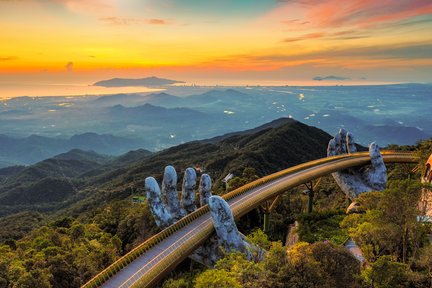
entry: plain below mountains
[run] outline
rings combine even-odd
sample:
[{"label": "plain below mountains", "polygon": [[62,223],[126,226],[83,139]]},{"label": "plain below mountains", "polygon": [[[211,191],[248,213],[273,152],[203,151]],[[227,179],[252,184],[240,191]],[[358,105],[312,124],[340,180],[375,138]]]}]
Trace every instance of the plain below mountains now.
[{"label": "plain below mountains", "polygon": [[[376,86],[274,87],[209,87],[205,88],[170,86],[164,93],[130,94],[119,94],[99,97],[95,96],[81,97],[24,97],[5,100],[0,107],[0,131],[14,137],[26,137],[32,134],[55,138],[59,137],[66,138],[91,131],[98,134],[110,134],[118,137],[140,139],[141,148],[157,151],[194,140],[211,138],[221,134],[253,128],[281,117],[291,117],[311,126],[318,127],[331,134],[336,133],[342,126],[352,132],[358,142],[365,146],[374,141],[383,146],[390,144],[413,144],[418,140],[428,138],[432,135],[430,105],[431,107],[430,85],[381,85]],[[102,153],[97,147],[89,147],[97,152]],[[58,154],[68,150],[54,151]]]}]

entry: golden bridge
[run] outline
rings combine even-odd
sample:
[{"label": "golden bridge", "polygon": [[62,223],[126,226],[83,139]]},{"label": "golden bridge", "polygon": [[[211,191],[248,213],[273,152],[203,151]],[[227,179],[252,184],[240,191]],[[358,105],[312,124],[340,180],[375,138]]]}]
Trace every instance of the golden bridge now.
[{"label": "golden bridge", "polygon": [[[214,231],[213,223],[210,214],[208,204],[191,213],[147,240],[116,261],[85,284],[84,288],[97,287],[151,287],[156,285],[159,281],[205,241]],[[370,164],[370,157],[368,152],[357,153],[328,157],[305,163],[286,169],[254,181],[222,196],[231,207],[233,215],[237,219],[244,215],[264,202],[274,198],[287,190],[334,172],[352,167],[362,166]],[[381,153],[385,163],[416,163],[417,159],[411,152],[383,151]]]}]

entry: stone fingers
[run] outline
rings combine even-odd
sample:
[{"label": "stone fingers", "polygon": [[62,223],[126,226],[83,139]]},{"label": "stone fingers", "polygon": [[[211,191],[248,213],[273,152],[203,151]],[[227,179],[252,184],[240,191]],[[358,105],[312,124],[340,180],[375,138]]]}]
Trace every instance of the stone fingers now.
[{"label": "stone fingers", "polygon": [[347,133],[345,129],[341,128],[334,138],[330,140],[328,145],[327,152],[327,156],[332,156],[349,153],[348,152],[347,145]]},{"label": "stone fingers", "polygon": [[353,134],[349,132],[346,133],[347,153],[353,153],[357,152],[357,149],[355,143]]},{"label": "stone fingers", "polygon": [[181,218],[187,213],[181,208],[179,200],[178,193],[176,189],[177,181],[177,175],[176,171],[173,166],[166,166],[165,168],[163,180],[162,185],[162,198],[166,203],[170,213],[175,220],[179,220]]},{"label": "stone fingers", "polygon": [[387,171],[378,145],[374,142],[369,145],[369,151],[372,167],[366,170],[368,183],[373,190],[380,191],[384,190],[386,186],[387,178]]},{"label": "stone fingers", "polygon": [[199,191],[200,205],[201,207],[207,204],[209,199],[212,195],[211,190],[212,183],[211,178],[208,174],[202,174],[201,177],[199,187]]},{"label": "stone fingers", "polygon": [[172,224],[174,220],[172,216],[168,210],[165,204],[162,200],[162,197],[159,186],[156,180],[152,177],[147,177],[145,180],[145,189],[147,200],[148,198],[149,205],[157,226],[162,228],[167,227]]},{"label": "stone fingers", "polygon": [[182,189],[182,192],[181,205],[187,214],[192,212],[196,210],[195,199],[196,174],[195,169],[191,168],[187,168],[184,173]]},{"label": "stone fingers", "polygon": [[208,203],[210,210],[211,215],[219,242],[219,243],[227,252],[238,251],[242,252],[249,256],[249,252],[246,248],[246,246],[238,230],[233,217],[229,204],[222,198],[218,196],[211,196]]},{"label": "stone fingers", "polygon": [[337,155],[336,148],[336,142],[334,138],[330,140],[328,146],[327,151],[327,155],[328,157]]},{"label": "stone fingers", "polygon": [[347,141],[346,143],[347,137],[347,133],[345,129],[343,128],[342,127],[339,131],[338,135],[337,133],[337,138],[339,139],[339,143],[336,144],[339,144],[339,149],[338,154],[344,154],[348,153],[347,148]]}]

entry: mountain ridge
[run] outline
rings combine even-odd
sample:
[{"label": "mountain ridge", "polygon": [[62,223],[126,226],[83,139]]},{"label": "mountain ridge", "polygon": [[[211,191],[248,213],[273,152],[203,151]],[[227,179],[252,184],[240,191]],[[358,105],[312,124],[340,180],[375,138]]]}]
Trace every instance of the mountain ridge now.
[{"label": "mountain ridge", "polygon": [[[174,165],[180,174],[188,167],[195,167],[211,175],[217,189],[221,184],[220,180],[229,172],[239,176],[245,167],[252,167],[260,177],[306,161],[324,157],[330,135],[317,128],[309,126],[292,119],[281,119],[259,127],[208,141],[193,141],[150,154],[143,150],[130,151],[116,158],[98,155],[93,151],[72,150],[65,154],[58,155],[35,164],[7,178],[0,186],[0,207],[3,215],[11,214],[28,210],[50,212],[65,209],[74,213],[81,213],[87,207],[130,196],[133,191],[142,191],[142,184],[146,176],[154,175],[160,181],[165,165]],[[50,197],[43,188],[44,185],[51,185],[49,191],[59,195]],[[42,202],[33,203],[34,199],[42,199]]]}]

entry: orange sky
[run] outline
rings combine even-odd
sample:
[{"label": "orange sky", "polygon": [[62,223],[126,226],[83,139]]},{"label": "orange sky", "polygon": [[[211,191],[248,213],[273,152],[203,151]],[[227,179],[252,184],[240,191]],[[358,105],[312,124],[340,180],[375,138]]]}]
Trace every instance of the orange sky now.
[{"label": "orange sky", "polygon": [[319,85],[329,83],[311,80],[317,76],[323,77],[332,75],[347,79],[343,83],[431,82],[432,68],[432,0],[381,1],[361,0],[345,1],[337,0],[247,0],[198,1],[194,0],[94,0],[0,0],[0,84],[41,83],[92,83],[98,80],[114,77],[144,77],[153,75],[201,84],[247,84],[271,82],[283,84],[301,82]]}]

